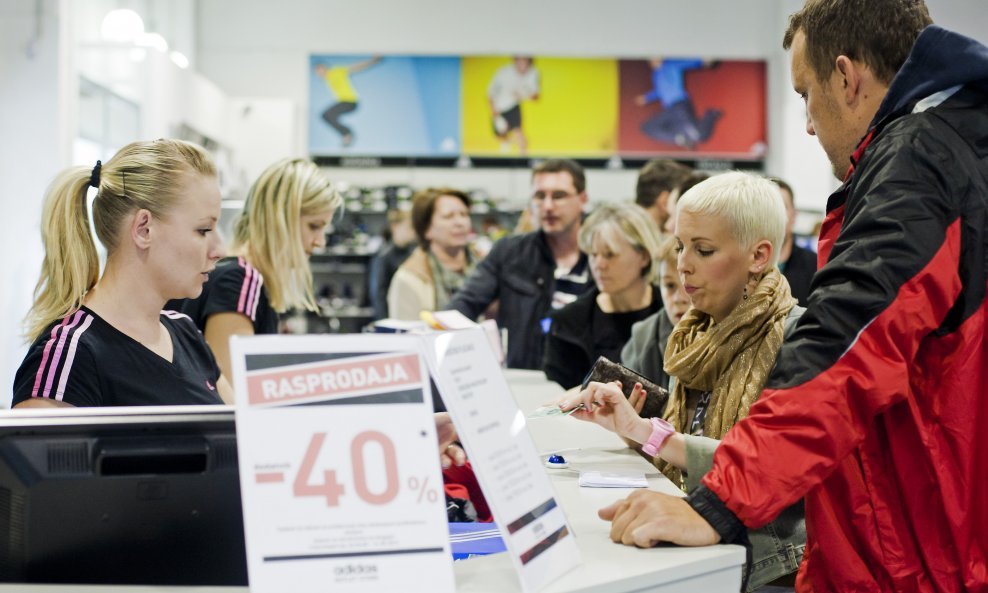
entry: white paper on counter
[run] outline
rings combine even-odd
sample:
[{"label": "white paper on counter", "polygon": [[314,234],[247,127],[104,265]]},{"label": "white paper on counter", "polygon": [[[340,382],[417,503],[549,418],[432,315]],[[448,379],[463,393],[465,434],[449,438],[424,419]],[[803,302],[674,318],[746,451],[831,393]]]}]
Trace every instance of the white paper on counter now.
[{"label": "white paper on counter", "polygon": [[581,471],[579,478],[579,486],[584,487],[617,488],[648,488],[648,483],[644,473],[614,473],[594,471]]}]

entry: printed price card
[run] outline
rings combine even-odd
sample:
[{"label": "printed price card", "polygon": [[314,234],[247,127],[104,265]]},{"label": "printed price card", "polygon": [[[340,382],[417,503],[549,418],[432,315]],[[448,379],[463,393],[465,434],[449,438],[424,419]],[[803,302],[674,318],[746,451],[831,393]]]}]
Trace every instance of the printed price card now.
[{"label": "printed price card", "polygon": [[479,328],[422,336],[429,347],[429,364],[443,400],[452,417],[461,441],[467,452],[517,570],[524,590],[534,592],[580,564],[580,557],[575,538],[561,507],[557,504],[550,482],[534,444],[526,429],[526,419],[514,400],[486,336]]},{"label": "printed price card", "polygon": [[232,340],[240,473],[250,588],[253,592],[409,592],[412,578],[416,589],[452,593],[455,588],[428,375],[416,336],[257,336]]}]

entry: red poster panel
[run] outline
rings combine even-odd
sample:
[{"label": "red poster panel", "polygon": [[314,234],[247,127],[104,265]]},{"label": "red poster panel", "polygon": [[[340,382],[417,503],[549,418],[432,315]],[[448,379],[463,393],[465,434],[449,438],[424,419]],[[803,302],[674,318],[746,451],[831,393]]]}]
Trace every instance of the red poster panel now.
[{"label": "red poster panel", "polygon": [[622,156],[635,157],[661,155],[680,158],[727,158],[737,160],[758,160],[764,157],[766,149],[766,67],[763,61],[717,61],[697,59],[668,58],[644,60],[621,60],[619,64],[619,114],[618,151]]}]

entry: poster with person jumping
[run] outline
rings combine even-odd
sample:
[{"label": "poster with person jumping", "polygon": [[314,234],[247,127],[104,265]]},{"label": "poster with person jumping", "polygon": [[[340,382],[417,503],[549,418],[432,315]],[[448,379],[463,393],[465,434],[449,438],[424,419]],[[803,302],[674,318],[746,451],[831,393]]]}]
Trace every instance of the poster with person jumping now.
[{"label": "poster with person jumping", "polygon": [[548,157],[649,159],[659,156],[686,160],[705,159],[760,161],[767,153],[766,66],[764,61],[720,60],[703,57],[662,56],[637,59],[581,58],[522,55],[452,57],[438,56],[312,55],[309,60],[309,95],[308,118],[309,150],[313,157],[366,156],[370,157],[447,158],[451,164],[462,156],[483,158],[487,160]]},{"label": "poster with person jumping", "polygon": [[308,146],[312,156],[342,155],[369,156],[453,156],[461,154],[460,137],[460,59],[455,57],[352,56],[312,55],[309,62]]}]

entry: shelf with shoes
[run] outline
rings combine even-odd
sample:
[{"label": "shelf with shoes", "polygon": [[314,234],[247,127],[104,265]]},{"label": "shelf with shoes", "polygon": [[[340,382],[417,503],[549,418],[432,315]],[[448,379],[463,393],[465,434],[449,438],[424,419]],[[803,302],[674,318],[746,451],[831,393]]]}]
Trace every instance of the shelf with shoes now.
[{"label": "shelf with shoes", "polygon": [[[410,210],[415,189],[404,184],[374,188],[352,187],[343,188],[344,205],[327,234],[326,247],[310,256],[310,266],[313,276],[313,286],[320,312],[294,312],[286,315],[285,331],[289,333],[358,333],[375,320],[369,283],[372,260],[386,242],[389,210]],[[468,190],[472,200],[471,217],[477,237],[477,246],[485,253],[494,241],[513,229],[522,211],[517,207],[508,207],[489,197],[484,190]]]}]

